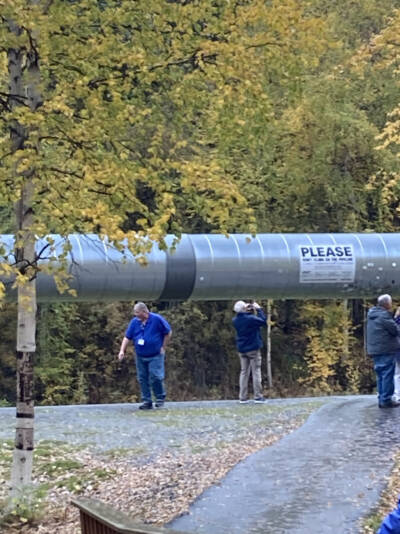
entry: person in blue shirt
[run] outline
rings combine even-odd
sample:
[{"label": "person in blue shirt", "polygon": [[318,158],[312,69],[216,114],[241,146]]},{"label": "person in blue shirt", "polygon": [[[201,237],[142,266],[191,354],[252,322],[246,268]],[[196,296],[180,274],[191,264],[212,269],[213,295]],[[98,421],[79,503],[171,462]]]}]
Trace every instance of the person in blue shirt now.
[{"label": "person in blue shirt", "polygon": [[235,303],[233,308],[236,315],[233,319],[233,325],[236,330],[236,345],[240,359],[241,369],[239,383],[239,403],[245,403],[249,402],[248,395],[248,384],[251,371],[253,385],[254,403],[261,403],[265,402],[262,391],[261,368],[261,349],[263,343],[260,331],[261,327],[266,326],[266,316],[260,306],[255,302],[250,304],[240,300]]},{"label": "person in blue shirt", "polygon": [[400,534],[400,499],[399,499],[397,508],[387,515],[383,521],[377,534]]},{"label": "person in blue shirt", "polygon": [[136,366],[138,379],[140,386],[142,403],[138,408],[142,410],[148,410],[153,408],[152,391],[155,398],[155,407],[160,408],[164,406],[166,394],[164,385],[165,369],[165,349],[171,337],[172,330],[165,318],[158,314],[150,312],[147,307],[143,302],[138,302],[134,305],[133,312],[135,317],[130,321],[121,345],[118,358],[121,360],[125,358],[125,352],[128,345],[132,340],[136,355]]}]

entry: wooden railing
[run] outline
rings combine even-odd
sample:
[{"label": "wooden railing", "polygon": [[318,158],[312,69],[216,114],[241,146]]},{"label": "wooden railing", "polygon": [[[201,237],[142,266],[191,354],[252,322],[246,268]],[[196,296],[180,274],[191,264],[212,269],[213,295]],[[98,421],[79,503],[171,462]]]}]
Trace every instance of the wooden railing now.
[{"label": "wooden railing", "polygon": [[108,504],[97,500],[86,498],[75,498],[70,502],[80,510],[80,516],[81,530],[82,534],[185,534],[161,527],[156,527],[140,523],[133,520],[126,514],[117,510]]}]

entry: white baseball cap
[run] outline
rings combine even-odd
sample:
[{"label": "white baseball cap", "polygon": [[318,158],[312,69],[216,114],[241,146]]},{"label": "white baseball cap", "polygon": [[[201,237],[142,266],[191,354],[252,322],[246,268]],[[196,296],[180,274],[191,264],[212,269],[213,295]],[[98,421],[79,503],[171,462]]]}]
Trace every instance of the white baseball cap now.
[{"label": "white baseball cap", "polygon": [[247,306],[246,302],[240,300],[236,302],[235,303],[233,309],[235,313],[245,312],[247,307]]}]

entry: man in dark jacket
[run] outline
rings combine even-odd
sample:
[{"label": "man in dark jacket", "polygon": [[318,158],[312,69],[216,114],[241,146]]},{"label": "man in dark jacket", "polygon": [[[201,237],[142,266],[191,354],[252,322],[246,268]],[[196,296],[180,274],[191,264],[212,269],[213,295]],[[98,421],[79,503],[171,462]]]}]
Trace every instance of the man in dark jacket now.
[{"label": "man in dark jacket", "polygon": [[254,401],[256,403],[261,403],[265,402],[262,392],[261,371],[261,348],[263,344],[260,329],[261,327],[266,326],[266,317],[260,306],[255,302],[252,304],[247,304],[243,301],[237,301],[234,306],[234,310],[236,314],[233,320],[233,324],[236,330],[236,344],[240,359],[241,366],[241,370],[239,383],[240,389],[239,399],[240,403],[248,403],[248,384],[250,373],[252,374]]},{"label": "man in dark jacket", "polygon": [[394,390],[394,381],[395,359],[396,353],[400,352],[400,340],[399,342],[400,329],[392,314],[392,300],[390,295],[386,294],[378,297],[377,306],[372,307],[369,311],[367,317],[367,351],[374,361],[374,367],[377,377],[378,400],[380,408],[390,408],[400,406],[400,404],[392,401],[392,397]]}]

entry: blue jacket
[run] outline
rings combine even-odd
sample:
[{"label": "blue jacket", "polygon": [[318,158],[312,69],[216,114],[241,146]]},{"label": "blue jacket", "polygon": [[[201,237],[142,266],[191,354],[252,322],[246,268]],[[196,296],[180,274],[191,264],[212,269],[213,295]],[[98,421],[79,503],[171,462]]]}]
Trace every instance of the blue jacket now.
[{"label": "blue jacket", "polygon": [[135,350],[137,356],[154,356],[159,354],[164,341],[164,337],[172,330],[169,324],[160,314],[150,312],[145,325],[136,317],[131,320],[126,331],[125,337],[133,341]]},{"label": "blue jacket", "polygon": [[367,352],[370,356],[400,352],[400,342],[398,336],[400,336],[400,328],[396,323],[390,311],[380,306],[374,306],[369,311],[367,317]]},{"label": "blue jacket", "polygon": [[399,499],[397,508],[386,516],[377,534],[400,534],[400,499]]},{"label": "blue jacket", "polygon": [[266,326],[266,316],[262,309],[257,309],[257,315],[250,313],[238,313],[233,319],[233,324],[236,330],[236,345],[239,353],[244,353],[260,349],[263,345],[260,329],[261,327]]}]

